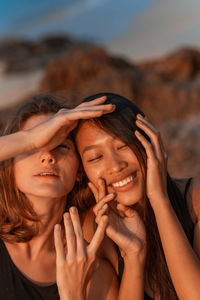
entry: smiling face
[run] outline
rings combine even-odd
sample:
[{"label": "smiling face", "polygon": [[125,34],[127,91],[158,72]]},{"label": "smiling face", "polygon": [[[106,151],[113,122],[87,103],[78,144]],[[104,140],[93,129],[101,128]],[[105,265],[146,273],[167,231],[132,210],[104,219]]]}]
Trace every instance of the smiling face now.
[{"label": "smiling face", "polygon": [[[14,174],[17,187],[22,192],[31,200],[35,198],[61,198],[69,193],[72,189],[76,180],[79,163],[77,155],[73,143],[69,138],[60,145],[51,151],[38,151],[17,156],[14,160]],[[31,117],[25,122],[22,128],[23,130],[29,129],[46,120],[52,116],[52,114],[39,114]]]},{"label": "smiling face", "polygon": [[125,205],[132,205],[142,200],[143,196],[143,178],[141,168],[138,159],[132,150],[125,143],[109,134],[93,123],[85,121],[80,127],[76,135],[76,140],[78,151],[80,154],[85,171],[88,178],[97,187],[99,178],[104,179],[107,187],[107,192],[116,192],[117,194],[116,201]]}]

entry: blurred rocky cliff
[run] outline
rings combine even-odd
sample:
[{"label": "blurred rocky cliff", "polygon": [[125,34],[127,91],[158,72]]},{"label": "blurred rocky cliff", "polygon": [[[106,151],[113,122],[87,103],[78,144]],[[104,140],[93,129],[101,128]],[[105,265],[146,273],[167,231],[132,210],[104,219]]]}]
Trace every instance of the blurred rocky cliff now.
[{"label": "blurred rocky cliff", "polygon": [[68,98],[67,103],[73,106],[79,103],[81,98],[91,94],[103,91],[114,92],[128,97],[138,105],[161,131],[169,157],[169,168],[172,175],[178,177],[200,175],[200,157],[199,153],[200,147],[200,50],[188,48],[179,49],[165,57],[159,58],[153,61],[142,62],[138,63],[114,56],[102,48],[85,42],[78,42],[62,36],[53,36],[36,42],[15,40],[1,42],[0,47],[0,123],[1,129],[14,108],[34,94],[49,92]]}]

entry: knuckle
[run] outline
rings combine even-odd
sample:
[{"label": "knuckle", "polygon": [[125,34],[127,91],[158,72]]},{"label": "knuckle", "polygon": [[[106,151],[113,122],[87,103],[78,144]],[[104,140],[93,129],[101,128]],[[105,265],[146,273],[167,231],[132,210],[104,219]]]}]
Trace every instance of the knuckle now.
[{"label": "knuckle", "polygon": [[159,167],[160,164],[158,159],[154,157],[153,160],[155,167]]},{"label": "knuckle", "polygon": [[70,256],[71,257],[67,257],[67,263],[68,267],[72,267],[70,268],[75,267],[76,263],[75,259],[74,258]]},{"label": "knuckle", "polygon": [[95,253],[91,253],[89,259],[90,263],[92,263],[96,260],[96,256]]},{"label": "knuckle", "polygon": [[73,244],[75,241],[75,236],[73,234],[69,234],[67,237],[67,242],[71,244]]},{"label": "knuckle", "polygon": [[86,263],[87,259],[85,255],[81,255],[77,257],[77,263],[80,265],[84,265]]},{"label": "knuckle", "polygon": [[81,228],[77,229],[76,233],[77,237],[81,239],[82,237],[83,239],[83,233],[81,229],[79,229]]}]

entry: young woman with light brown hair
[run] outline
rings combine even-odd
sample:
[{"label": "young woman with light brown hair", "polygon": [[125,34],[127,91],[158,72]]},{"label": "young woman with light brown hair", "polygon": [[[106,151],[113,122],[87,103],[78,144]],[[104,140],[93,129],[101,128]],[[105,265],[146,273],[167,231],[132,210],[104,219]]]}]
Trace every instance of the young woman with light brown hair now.
[{"label": "young woman with light brown hair", "polygon": [[[107,261],[99,259],[97,252],[104,235],[105,228],[107,224],[107,217],[102,217],[99,225],[91,242],[87,246],[85,243],[77,210],[74,206],[67,210],[67,206],[71,205],[74,196],[78,191],[77,187],[79,179],[79,160],[70,133],[80,119],[98,117],[105,113],[112,112],[115,107],[109,104],[104,105],[105,97],[77,107],[70,110],[62,106],[50,95],[44,95],[33,99],[21,107],[5,129],[4,135],[0,137],[0,195],[0,299],[5,300],[29,300],[55,300],[60,299],[64,300],[103,299],[112,300],[118,298],[118,283],[112,267]],[[99,262],[99,268],[95,270],[97,262]],[[103,271],[104,281],[100,280]]]}]

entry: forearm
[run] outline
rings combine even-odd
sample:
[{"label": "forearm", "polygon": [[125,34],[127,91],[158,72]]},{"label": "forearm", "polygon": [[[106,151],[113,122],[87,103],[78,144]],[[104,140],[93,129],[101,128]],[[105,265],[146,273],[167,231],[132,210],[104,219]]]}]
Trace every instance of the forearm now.
[{"label": "forearm", "polygon": [[0,161],[6,160],[10,158],[14,157],[23,153],[24,153],[28,152],[32,150],[31,147],[32,147],[31,142],[28,136],[27,131],[22,131],[24,130],[8,135],[0,137]]},{"label": "forearm", "polygon": [[60,300],[86,300],[86,292],[82,292],[78,290],[78,287],[75,287],[77,288],[73,291],[68,291],[70,290],[64,291],[59,290],[59,292]]},{"label": "forearm", "polygon": [[79,293],[76,291],[78,290],[74,291],[74,293],[65,293],[67,294],[63,293],[59,293],[60,297],[60,300],[86,300],[85,292],[84,294],[80,293]]},{"label": "forearm", "polygon": [[159,200],[153,208],[155,215],[157,224],[167,263],[172,280],[175,288],[178,295],[179,299],[183,300],[188,299],[195,300],[199,299],[200,285],[200,263],[198,258],[191,246],[176,215],[170,203],[168,198],[166,199],[162,198],[160,202]]},{"label": "forearm", "polygon": [[119,292],[119,300],[143,300],[144,298],[144,264],[142,264],[136,259],[130,260],[125,258],[124,261],[124,270],[122,279]]}]

